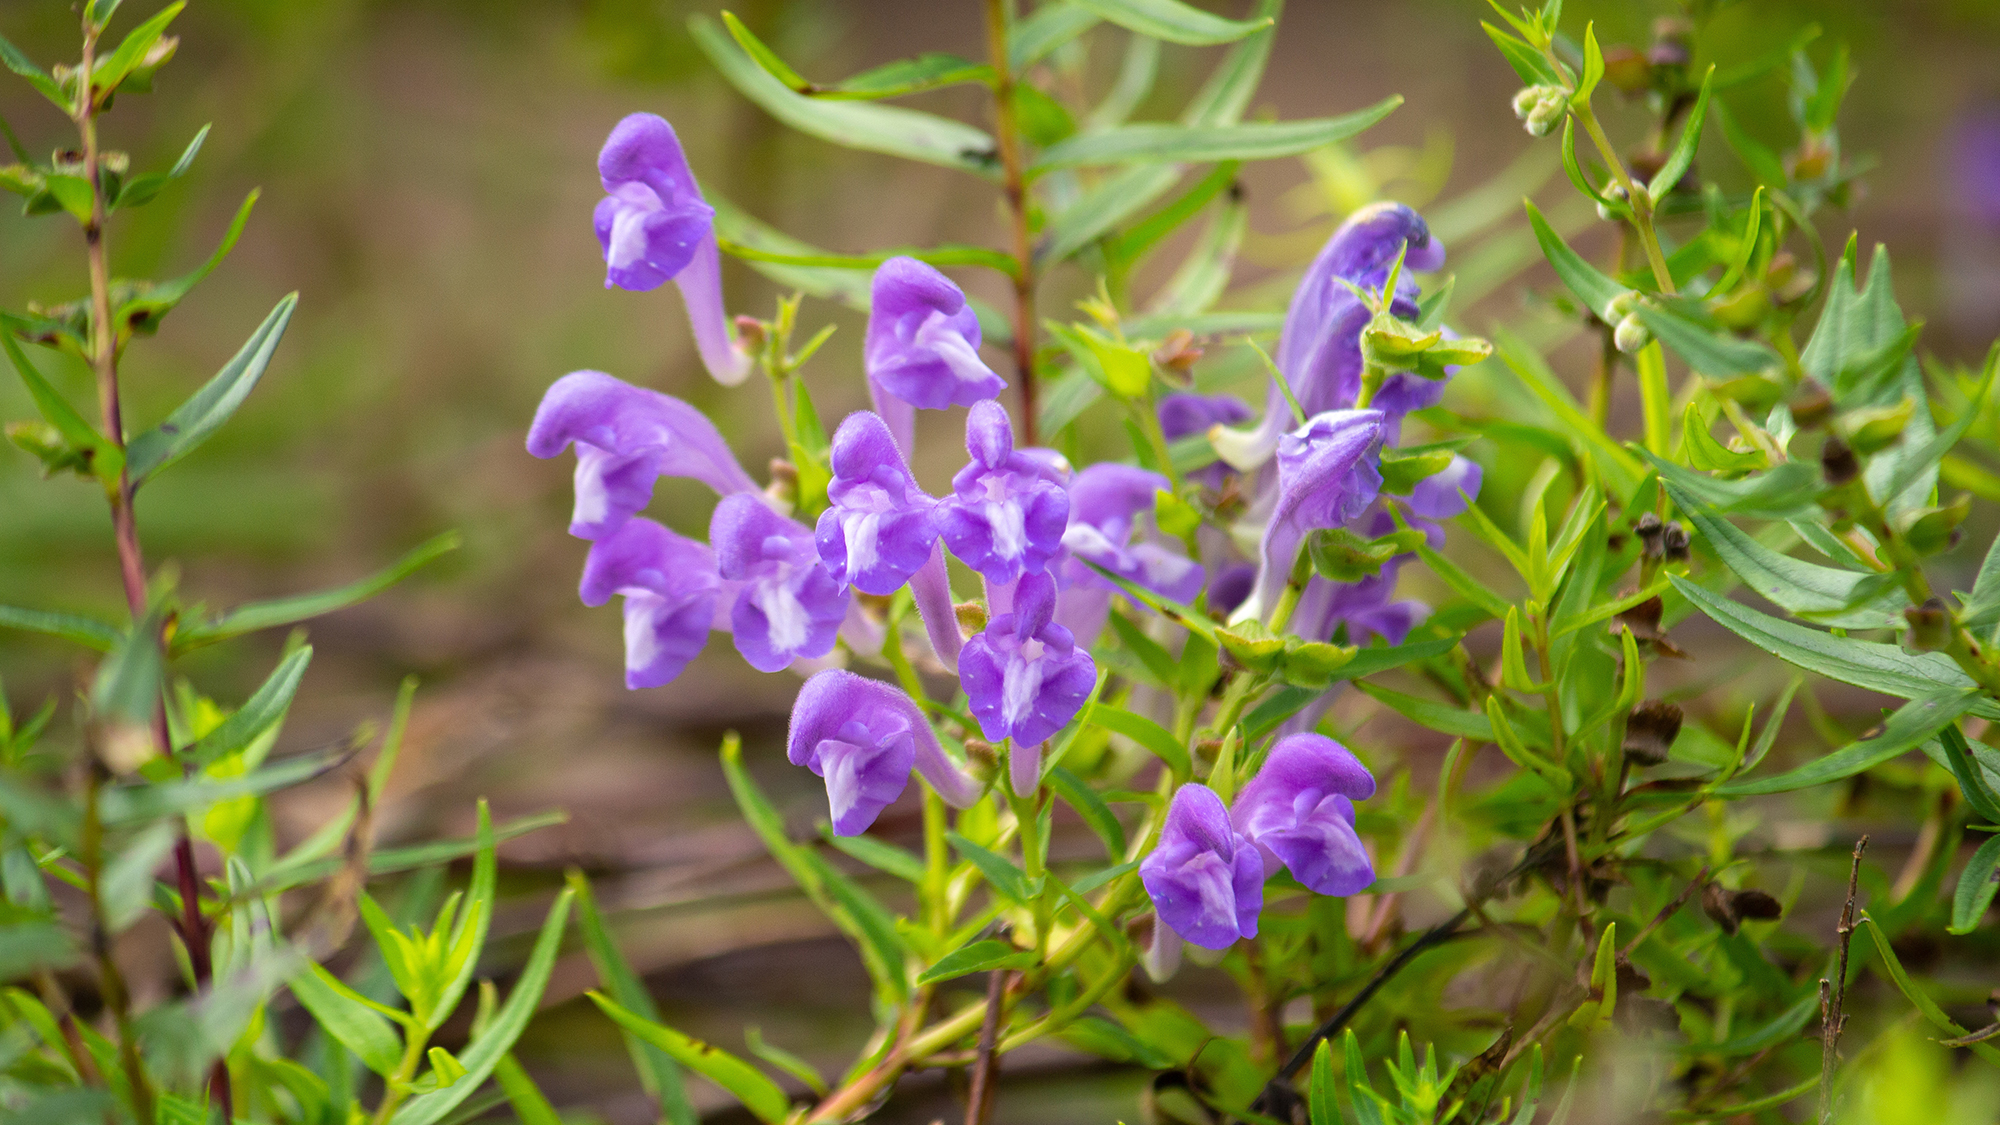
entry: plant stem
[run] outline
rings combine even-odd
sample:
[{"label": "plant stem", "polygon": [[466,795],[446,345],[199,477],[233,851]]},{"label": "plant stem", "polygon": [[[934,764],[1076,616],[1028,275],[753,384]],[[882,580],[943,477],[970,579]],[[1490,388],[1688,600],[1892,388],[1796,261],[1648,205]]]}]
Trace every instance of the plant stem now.
[{"label": "plant stem", "polygon": [[373,1119],[374,1125],[385,1125],[403,1101],[422,1061],[428,1037],[421,1024],[413,1022],[406,1028],[406,1044],[404,1053],[395,1073],[386,1079],[383,1098]]},{"label": "plant stem", "polygon": [[1838,947],[1836,978],[1830,988],[1828,980],[1820,980],[1822,1063],[1819,1087],[1818,1111],[1814,1120],[1824,1125],[1832,1120],[1832,1080],[1838,1052],[1838,1042],[1845,1024],[1844,1001],[1851,936],[1854,930],[1859,868],[1869,837],[1863,834],[1853,848],[1848,889],[1837,929]]},{"label": "plant stem", "polygon": [[154,1094],[139,1055],[130,1017],[130,995],[114,956],[103,901],[101,878],[103,867],[103,827],[99,812],[99,797],[103,775],[98,761],[87,762],[88,775],[85,814],[79,857],[85,879],[90,912],[90,941],[97,966],[103,1002],[112,1015],[120,1062],[135,1120],[144,1125],[154,1122]]},{"label": "plant stem", "polygon": [[1572,110],[1627,196],[1625,202],[1658,287],[1663,294],[1673,296],[1676,290],[1653,225],[1650,199],[1643,187],[1632,180],[1589,104]]},{"label": "plant stem", "polygon": [[[73,116],[82,144],[86,177],[91,189],[91,210],[84,227],[92,308],[91,362],[96,374],[104,437],[121,451],[116,481],[105,481],[119,559],[122,584],[135,630],[147,616],[146,570],[134,511],[134,485],[123,455],[126,443],[118,374],[119,352],[110,299],[108,253],[105,238],[107,206],[103,187],[92,80],[99,27],[86,18],[77,81],[80,96]],[[176,923],[190,960],[198,991],[213,979],[207,927],[200,909],[200,884],[191,840],[184,821],[175,848],[177,884],[182,901],[182,914]],[[209,1076],[210,1096],[228,1120],[233,1120],[233,1095],[225,1057],[216,1061]],[[174,751],[163,698],[156,702],[151,727],[156,752],[171,759]],[[165,658],[163,636],[157,639]]]},{"label": "plant stem", "polygon": [[1021,398],[1021,442],[1025,445],[1036,445],[1035,326],[1035,295],[1036,279],[1029,221],[1027,187],[1014,93],[1015,83],[1009,56],[1010,0],[986,0],[987,37],[992,68],[997,141],[1003,172],[1003,190],[1011,221],[1011,247],[1017,266],[1012,279],[1014,291],[1013,340],[1017,376]]},{"label": "plant stem", "polygon": [[966,1121],[967,1125],[983,1125],[989,1114],[993,1098],[993,1086],[998,1066],[997,1042],[1000,1026],[1004,1019],[1005,997],[1012,970],[996,969],[989,974],[988,988],[976,1059],[971,1076]]}]

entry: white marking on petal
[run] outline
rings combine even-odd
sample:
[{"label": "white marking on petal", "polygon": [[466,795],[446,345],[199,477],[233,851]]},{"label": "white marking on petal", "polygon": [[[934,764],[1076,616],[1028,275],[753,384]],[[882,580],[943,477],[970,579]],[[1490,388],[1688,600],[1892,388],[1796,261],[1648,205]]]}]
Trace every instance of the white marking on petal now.
[{"label": "white marking on petal", "polygon": [[883,514],[875,512],[852,513],[843,523],[848,555],[848,574],[852,576],[866,572],[877,564],[879,557],[879,538]]},{"label": "white marking on petal", "polygon": [[751,597],[767,619],[770,645],[778,653],[792,653],[805,646],[809,621],[807,611],[788,582],[790,566],[781,566],[777,575],[757,583]]},{"label": "white marking on petal", "polygon": [[1002,717],[1011,729],[1027,717],[1040,691],[1044,672],[1042,659],[1044,646],[1040,640],[1031,639],[1022,643],[1017,653],[1006,661],[1003,673],[1002,696]]},{"label": "white marking on petal", "polygon": [[666,600],[651,592],[635,588],[623,588],[619,592],[625,596],[624,636],[626,652],[626,668],[633,670],[649,668],[659,656],[662,648],[656,628],[661,611],[666,608]]},{"label": "white marking on petal", "polygon": [[657,194],[643,184],[629,183],[622,185],[613,193],[621,205],[615,211],[606,254],[608,265],[614,268],[625,268],[644,258],[648,246],[643,223],[649,215],[664,210]]},{"label": "white marking on petal", "polygon": [[976,348],[950,323],[950,319],[940,311],[933,311],[919,327],[914,338],[914,342],[933,351],[959,379],[970,381],[979,380],[992,375],[992,371],[979,356]]},{"label": "white marking on petal", "polygon": [[609,516],[609,496],[603,479],[607,461],[612,460],[612,455],[604,450],[578,442],[576,446],[577,462],[574,478],[574,504],[572,522],[577,525],[599,525]]},{"label": "white marking on petal", "polygon": [[1019,560],[1024,556],[1027,543],[1025,527],[1025,514],[1020,506],[1014,502],[989,500],[982,505],[992,534],[994,553],[1004,559]]}]

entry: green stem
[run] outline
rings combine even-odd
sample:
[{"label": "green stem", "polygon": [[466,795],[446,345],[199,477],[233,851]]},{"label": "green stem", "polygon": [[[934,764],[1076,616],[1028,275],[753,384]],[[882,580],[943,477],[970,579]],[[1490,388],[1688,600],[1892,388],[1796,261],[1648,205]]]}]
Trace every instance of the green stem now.
[{"label": "green stem", "polygon": [[1633,181],[1590,106],[1572,107],[1572,113],[1582,125],[1626,196],[1625,202],[1658,287],[1663,294],[1673,296],[1676,290],[1654,228],[1650,198],[1642,186]]},{"label": "green stem", "polygon": [[387,1078],[383,1099],[373,1119],[374,1125],[385,1125],[406,1097],[410,1086],[422,1061],[428,1036],[421,1024],[414,1021],[407,1026],[405,1051],[394,1074]]},{"label": "green stem", "polygon": [[102,772],[95,760],[88,764],[89,775],[79,859],[85,876],[90,913],[90,934],[103,1001],[113,1018],[121,1069],[125,1075],[127,1093],[136,1122],[153,1123],[155,1096],[141,1060],[130,1016],[130,995],[113,954],[102,894],[103,828],[99,807]]}]

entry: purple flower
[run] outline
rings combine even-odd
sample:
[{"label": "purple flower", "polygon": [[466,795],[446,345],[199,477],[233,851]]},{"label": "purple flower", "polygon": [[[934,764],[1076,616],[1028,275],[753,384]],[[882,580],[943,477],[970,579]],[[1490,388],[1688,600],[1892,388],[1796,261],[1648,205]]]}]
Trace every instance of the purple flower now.
[{"label": "purple flower", "polygon": [[788,758],[793,764],[807,767],[826,781],[834,831],[846,837],[861,834],[906,788],[913,765],[949,803],[963,808],[979,798],[981,788],[945,755],[921,710],[907,695],[893,686],[836,668],[816,673],[798,693],[792,714],[788,739]]},{"label": "purple flower", "polygon": [[891,595],[912,577],[931,555],[938,534],[934,516],[936,501],[918,488],[886,425],[879,416],[865,411],[850,414],[839,427],[831,445],[832,480],[827,491],[831,506],[819,518],[816,535],[820,560],[835,578],[872,595]]},{"label": "purple flower", "polygon": [[742,584],[729,616],[736,646],[749,664],[763,672],[779,671],[796,659],[823,656],[832,649],[849,602],[849,589],[820,566],[811,532],[793,520],[775,514],[755,493],[726,496],[714,511],[709,532],[721,579]]},{"label": "purple flower", "polygon": [[1060,551],[1071,504],[1059,478],[1046,463],[1014,449],[1011,423],[1004,408],[990,400],[974,404],[966,422],[966,447],[972,460],[953,477],[953,494],[942,501],[938,514],[939,531],[951,551],[990,581],[1003,583],[1046,568]]},{"label": "purple flower", "polygon": [[1361,516],[1376,499],[1382,480],[1376,461],[1383,434],[1383,414],[1373,410],[1344,410],[1318,414],[1293,433],[1284,435],[1278,446],[1278,495],[1263,537],[1259,575],[1253,594],[1235,613],[1238,618],[1266,613],[1289,576],[1303,539],[1313,529],[1339,527]]},{"label": "purple flower", "polygon": [[1211,950],[1225,949],[1239,937],[1255,938],[1263,894],[1264,863],[1256,847],[1232,827],[1228,810],[1212,789],[1193,783],[1181,786],[1170,805],[1158,846],[1140,865],[1141,880],[1156,907],[1157,917],[1185,940]]},{"label": "purple flower", "polygon": [[[1175,393],[1160,398],[1157,410],[1163,433],[1168,441],[1209,433],[1213,426],[1239,424],[1252,416],[1250,407],[1234,396]],[[1213,489],[1220,489],[1231,466],[1219,461],[1185,474],[1190,479],[1201,482]]]},{"label": "purple flower", "polygon": [[1147,537],[1133,543],[1138,514],[1152,511],[1156,493],[1170,486],[1161,475],[1111,461],[1090,465],[1075,476],[1070,485],[1070,521],[1062,540],[1069,557],[1061,564],[1062,593],[1056,617],[1087,647],[1103,625],[1115,586],[1087,564],[1093,564],[1177,602],[1190,602],[1200,594],[1206,575],[1203,566]]},{"label": "purple flower", "polygon": [[715,621],[721,583],[712,552],[706,545],[679,535],[653,521],[642,517],[627,520],[617,531],[593,543],[584,568],[580,596],[586,606],[603,606],[614,593],[623,597],[626,655],[626,682],[629,689],[659,687],[673,680],[704,646]]},{"label": "purple flower", "polygon": [[[1398,252],[1404,253],[1404,270],[1392,308],[1397,315],[1412,319],[1418,314],[1412,272],[1438,269],[1444,262],[1444,248],[1415,211],[1399,203],[1377,203],[1358,210],[1341,225],[1309,267],[1288,308],[1274,360],[1307,417],[1353,406],[1359,393],[1363,363],[1359,336],[1372,314],[1345,283],[1371,289],[1382,287]],[[1246,470],[1262,464],[1276,449],[1280,436],[1294,424],[1289,405],[1274,381],[1269,392],[1263,421],[1255,432],[1219,431],[1218,451],[1231,465]],[[1371,403],[1398,423],[1406,412],[1433,404],[1442,392],[1442,383],[1401,372],[1388,378]]]},{"label": "purple flower", "polygon": [[527,436],[527,450],[535,456],[550,459],[575,442],[578,457],[571,534],[590,540],[609,535],[649,503],[655,481],[662,475],[699,479],[724,495],[758,490],[713,425],[697,408],[671,396],[628,384],[602,372],[585,370],[563,376],[546,391]]},{"label": "purple flower", "polygon": [[646,292],[671,279],[680,286],[701,358],[713,377],[725,384],[738,384],[750,372],[749,360],[731,342],[721,294],[718,246],[713,231],[714,209],[704,201],[671,125],[654,114],[633,114],[618,122],[599,155],[600,178],[607,196],[594,211],[594,225],[607,265],[606,286]]},{"label": "purple flower", "polygon": [[1262,853],[1264,874],[1270,875],[1282,864],[1306,888],[1324,895],[1350,895],[1362,891],[1374,881],[1373,866],[1355,831],[1353,802],[1373,796],[1376,783],[1367,769],[1339,743],[1322,735],[1307,733],[1280,738],[1256,776],[1240,791],[1231,814],[1233,823]]},{"label": "purple flower", "polygon": [[1012,611],[995,617],[983,632],[966,643],[960,657],[960,680],[985,738],[994,742],[1010,738],[1023,747],[1040,743],[1058,731],[1074,717],[1095,684],[1096,670],[1091,656],[1075,647],[1070,630],[1052,622],[1056,595],[1054,579],[1042,571],[1022,577],[1014,589]]},{"label": "purple flower", "polygon": [[911,257],[895,257],[884,262],[874,274],[864,356],[872,400],[902,448],[909,451],[913,438],[914,408],[941,409],[954,405],[967,406],[996,396],[1006,385],[980,358],[981,329],[960,288],[939,271]]},{"label": "purple flower", "polygon": [[1444,469],[1417,482],[1407,500],[1407,507],[1416,515],[1428,520],[1441,520],[1454,517],[1465,510],[1467,498],[1477,499],[1483,482],[1483,470],[1478,464],[1461,455],[1454,455],[1450,464]]}]

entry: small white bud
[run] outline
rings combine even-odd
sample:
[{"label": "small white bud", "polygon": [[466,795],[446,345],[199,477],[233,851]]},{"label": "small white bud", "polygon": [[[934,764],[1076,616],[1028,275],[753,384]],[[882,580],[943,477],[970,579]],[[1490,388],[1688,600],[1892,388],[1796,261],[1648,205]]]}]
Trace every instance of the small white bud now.
[{"label": "small white bud", "polygon": [[1632,312],[1619,321],[1614,332],[1614,344],[1621,353],[1632,354],[1644,348],[1652,340],[1652,335],[1636,314]]}]

